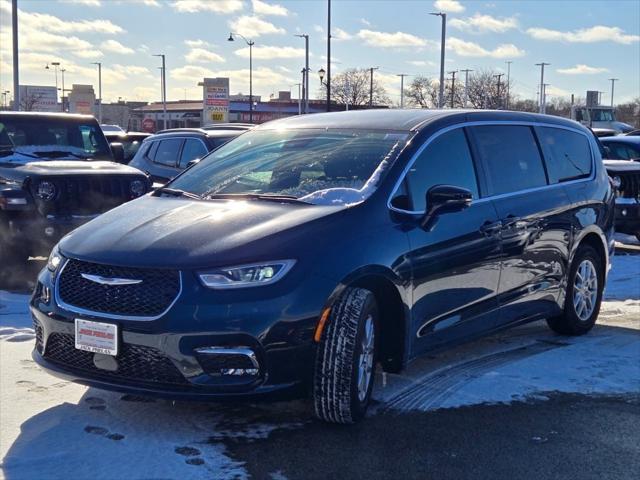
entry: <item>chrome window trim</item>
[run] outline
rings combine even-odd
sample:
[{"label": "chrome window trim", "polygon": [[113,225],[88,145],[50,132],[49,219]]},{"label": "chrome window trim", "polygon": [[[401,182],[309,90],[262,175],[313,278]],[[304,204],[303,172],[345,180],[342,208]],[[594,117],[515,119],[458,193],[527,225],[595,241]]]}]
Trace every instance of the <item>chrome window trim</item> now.
[{"label": "chrome window trim", "polygon": [[[413,155],[403,170],[392,191],[387,200],[387,206],[390,210],[404,214],[415,215],[424,215],[427,211],[414,211],[401,209],[393,206],[391,202],[410,169],[421,154],[429,145],[432,142],[441,135],[455,129],[473,126],[479,126],[483,125],[498,126],[510,125],[515,126],[542,127],[558,128],[580,134],[586,137],[591,153],[591,173],[589,177],[548,185],[520,190],[513,192],[483,197],[473,201],[472,205],[523,194],[574,184],[592,181],[594,180],[596,173],[595,155],[592,140],[587,133],[577,128],[550,123],[529,121],[510,121],[488,120],[486,121],[479,121],[465,122],[453,125],[440,129],[428,138]],[[544,152],[541,152],[541,158],[544,163]]]},{"label": "chrome window trim", "polygon": [[70,305],[61,300],[59,293],[59,285],[61,276],[70,259],[66,258],[58,273],[56,274],[54,288],[54,298],[57,306],[70,312],[81,315],[116,320],[152,321],[160,318],[165,315],[175,304],[180,297],[183,289],[182,272],[178,270],[179,280],[179,290],[174,299],[171,303],[163,312],[156,316],[144,316],[122,315],[111,314],[107,313],[94,311]]}]

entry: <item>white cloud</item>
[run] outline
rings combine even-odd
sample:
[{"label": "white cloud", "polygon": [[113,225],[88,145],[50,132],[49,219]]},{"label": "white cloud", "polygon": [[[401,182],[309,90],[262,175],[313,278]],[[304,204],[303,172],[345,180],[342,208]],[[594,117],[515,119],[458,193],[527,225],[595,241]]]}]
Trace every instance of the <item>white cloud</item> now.
[{"label": "white cloud", "polygon": [[339,28],[334,28],[332,34],[332,39],[337,40],[335,41],[349,40],[353,38],[353,36],[347,32]]},{"label": "white cloud", "polygon": [[224,58],[218,54],[210,51],[203,48],[192,48],[185,56],[185,60],[189,63],[200,63],[221,62],[225,62]]},{"label": "white cloud", "polygon": [[265,15],[284,16],[288,16],[289,12],[286,8],[280,5],[276,4],[271,4],[264,2],[260,0],[252,0],[252,5],[254,13],[258,15]]},{"label": "white cloud", "polygon": [[64,0],[63,3],[69,3],[92,7],[101,7],[101,3],[100,0]]},{"label": "white cloud", "polygon": [[158,0],[138,0],[139,2],[144,4],[146,6],[157,7],[161,7],[161,5]]},{"label": "white cloud", "polygon": [[201,48],[210,46],[211,45],[207,42],[203,40],[199,39],[194,39],[196,40],[186,40],[184,41],[185,45],[186,45],[191,48]]},{"label": "white cloud", "polygon": [[610,71],[606,68],[598,67],[593,67],[583,64],[577,64],[573,67],[561,69],[557,69],[556,72],[563,74],[571,75],[590,74],[595,74],[604,73]]},{"label": "white cloud", "polygon": [[[212,70],[201,66],[187,65],[170,70],[170,77],[175,80],[187,82],[191,84],[196,81],[206,77],[229,77],[232,91],[248,91],[249,83],[249,69],[227,70]],[[290,78],[276,71],[266,67],[260,67],[253,70],[254,95],[260,88],[264,91],[273,87],[279,87],[292,83]]]},{"label": "white cloud", "polygon": [[[273,59],[280,58],[278,59],[291,58],[304,58],[305,52],[303,48],[286,47],[276,46],[266,46],[260,45],[253,47],[253,58],[258,59]],[[244,47],[235,51],[235,54],[244,58],[249,58],[249,47]]]},{"label": "white cloud", "polygon": [[119,42],[115,40],[110,39],[105,41],[101,43],[101,48],[112,53],[121,54],[126,55],[133,54],[136,52],[131,48],[127,47]]},{"label": "white cloud", "polygon": [[370,46],[386,48],[409,47],[423,47],[427,45],[427,41],[414,35],[402,32],[394,32],[396,33],[374,31],[366,29],[363,29],[358,32],[357,37],[363,40],[366,45]]},{"label": "white cloud", "polygon": [[99,50],[89,49],[91,50],[80,50],[72,51],[71,53],[76,56],[81,58],[90,59],[95,59],[99,58],[103,56],[103,53]]},{"label": "white cloud", "polygon": [[117,72],[124,74],[140,76],[148,77],[149,78],[153,78],[151,73],[148,68],[140,66],[132,65],[125,65],[115,64],[112,68]]},{"label": "white cloud", "polygon": [[364,25],[369,27],[372,26],[371,22],[364,18],[360,18],[359,21]]},{"label": "white cloud", "polygon": [[469,57],[481,57],[504,58],[516,58],[525,55],[525,52],[512,44],[502,44],[492,50],[488,50],[473,42],[469,42],[455,37],[448,38],[448,40],[446,45],[448,49],[460,56]]},{"label": "white cloud", "polygon": [[499,18],[477,13],[474,16],[462,19],[455,18],[449,21],[449,25],[460,30],[472,33],[484,33],[488,32],[497,33],[503,33],[507,31],[518,27],[518,20],[514,17],[509,17]]},{"label": "white cloud", "polygon": [[458,13],[463,12],[465,8],[459,1],[455,0],[437,0],[433,3],[436,10],[444,12]]},{"label": "white cloud", "polygon": [[545,88],[545,95],[548,96],[556,96],[561,97],[570,95],[570,92],[567,91],[558,87],[550,86],[552,85],[547,85]]},{"label": "white cloud", "polygon": [[324,33],[324,29],[321,25],[317,25],[317,24],[313,26],[314,30],[315,31],[319,33]]},{"label": "white cloud", "polygon": [[283,66],[279,66],[278,69],[286,73],[291,73],[292,71],[292,70],[288,68]]},{"label": "white cloud", "polygon": [[608,41],[623,44],[629,44],[640,41],[640,35],[626,34],[620,27],[611,27],[598,25],[592,27],[565,32],[543,28],[528,28],[527,33],[534,38],[539,40],[556,41],[563,41],[573,43],[585,43],[606,42]]},{"label": "white cloud", "polygon": [[409,61],[406,63],[419,67],[427,67],[425,66],[431,67],[435,67],[437,66],[434,62],[430,61],[416,60],[412,60],[414,61]]},{"label": "white cloud", "polygon": [[230,21],[229,22],[229,26],[231,27],[232,31],[243,35],[252,38],[267,34],[284,34],[285,30],[255,16],[244,15]]},{"label": "white cloud", "polygon": [[188,13],[193,13],[207,11],[224,14],[234,13],[243,9],[243,2],[240,0],[217,0],[213,1],[193,0],[175,0],[172,4],[173,8],[179,12]]}]

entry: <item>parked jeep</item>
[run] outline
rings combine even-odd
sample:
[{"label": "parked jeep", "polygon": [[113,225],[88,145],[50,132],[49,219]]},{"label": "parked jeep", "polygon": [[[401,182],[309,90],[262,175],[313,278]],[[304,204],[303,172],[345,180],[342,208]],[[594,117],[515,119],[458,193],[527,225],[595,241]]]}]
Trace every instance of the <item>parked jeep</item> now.
[{"label": "parked jeep", "polygon": [[11,271],[6,266],[22,264],[31,255],[48,255],[50,248],[66,233],[104,212],[127,201],[142,195],[150,190],[150,181],[144,173],[134,168],[114,162],[114,154],[121,157],[122,149],[117,145],[111,149],[97,121],[90,116],[53,113],[1,112],[0,117],[0,263],[4,273]]}]

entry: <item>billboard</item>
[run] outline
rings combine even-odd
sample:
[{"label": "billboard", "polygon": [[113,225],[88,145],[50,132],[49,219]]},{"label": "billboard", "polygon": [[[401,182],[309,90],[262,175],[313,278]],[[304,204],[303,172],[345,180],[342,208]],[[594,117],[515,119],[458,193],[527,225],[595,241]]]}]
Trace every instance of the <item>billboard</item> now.
[{"label": "billboard", "polygon": [[203,124],[206,125],[212,123],[227,123],[229,120],[229,78],[205,78],[202,84],[203,88]]},{"label": "billboard", "polygon": [[57,94],[56,87],[52,86],[43,86],[21,85],[19,87],[20,105],[20,110],[25,111],[32,111],[53,112],[60,111],[57,100]]}]

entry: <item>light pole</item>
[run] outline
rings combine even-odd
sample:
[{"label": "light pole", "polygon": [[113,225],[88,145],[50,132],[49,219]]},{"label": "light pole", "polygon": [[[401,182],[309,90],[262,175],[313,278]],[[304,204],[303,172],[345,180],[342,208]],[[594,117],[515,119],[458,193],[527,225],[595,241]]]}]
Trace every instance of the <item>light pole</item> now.
[{"label": "light pole", "polygon": [[326,1],[328,5],[327,16],[327,73],[326,77],[327,79],[325,84],[327,89],[326,104],[326,111],[329,112],[331,111],[331,0]]},{"label": "light pole", "polygon": [[13,67],[13,79],[14,101],[14,110],[19,111],[20,109],[19,75],[19,59],[18,36],[18,9],[17,0],[12,0],[12,33]]},{"label": "light pole", "polygon": [[468,104],[468,74],[474,70],[468,69],[464,69],[460,71],[464,73],[465,73],[465,82],[464,86],[463,103],[464,107],[467,108]]},{"label": "light pole", "polygon": [[441,48],[440,71],[440,80],[439,91],[438,108],[444,108],[444,82],[445,54],[445,48],[446,26],[446,13],[440,12],[435,13],[431,13],[429,15],[440,16],[442,20],[441,35]]},{"label": "light pole", "polygon": [[161,74],[161,84],[163,108],[163,129],[167,129],[167,111],[166,88],[166,59],[165,54],[155,54],[152,56],[161,57],[162,61]]},{"label": "light pole", "polygon": [[102,63],[100,62],[94,62],[93,64],[98,66],[98,92],[99,90],[98,96],[99,94],[98,103],[98,121],[101,125],[102,121],[102,88],[101,71]]},{"label": "light pole", "polygon": [[401,89],[400,104],[400,108],[404,108],[404,77],[409,75],[405,74],[397,74],[397,76],[399,76],[401,80]]},{"label": "light pole", "polygon": [[65,105],[65,83],[64,74],[66,70],[63,68],[61,69],[62,87],[62,95],[61,99],[62,103],[62,112],[66,112],[67,111]]},{"label": "light pole", "polygon": [[56,105],[57,103],[57,97],[59,88],[58,87],[58,69],[60,66],[60,62],[50,62],[52,63],[46,65],[45,69],[50,69],[50,65],[54,66],[55,73],[55,77],[56,97]]},{"label": "light pole", "polygon": [[611,82],[611,106],[612,110],[614,106],[614,88],[615,82],[619,80],[620,79],[615,78],[611,78],[609,79]]},{"label": "light pole", "polygon": [[545,102],[546,101],[544,93],[544,69],[545,65],[549,65],[551,64],[544,62],[540,62],[542,63],[535,64],[535,66],[540,66],[541,68],[540,92],[539,113],[544,114],[546,109]]},{"label": "light pole", "polygon": [[450,108],[453,109],[454,108],[455,94],[455,78],[458,71],[450,71],[452,72],[447,72],[452,75],[451,97],[451,99]]},{"label": "light pole", "polygon": [[369,104],[369,108],[373,108],[373,75],[375,70],[379,69],[379,67],[371,67],[369,68],[370,72],[370,89]]},{"label": "light pole", "polygon": [[249,123],[253,123],[253,105],[252,82],[252,48],[255,43],[253,40],[249,40],[241,34],[230,32],[228,39],[229,43],[235,41],[234,36],[238,36],[244,40],[249,47],[249,65],[250,69],[249,82]]},{"label": "light pole", "polygon": [[497,97],[498,103],[497,108],[500,109],[501,105],[501,98],[500,91],[501,81],[501,77],[505,75],[503,74],[497,74],[492,76],[495,78],[497,78]]},{"label": "light pole", "polygon": [[303,85],[304,109],[304,113],[307,114],[309,113],[309,35],[307,34],[294,35],[301,38],[304,38],[305,42],[305,66],[303,78]]},{"label": "light pole", "polygon": [[510,67],[513,62],[511,61],[506,61],[507,67],[507,78],[506,103],[505,107],[508,111],[509,108],[510,94]]}]

